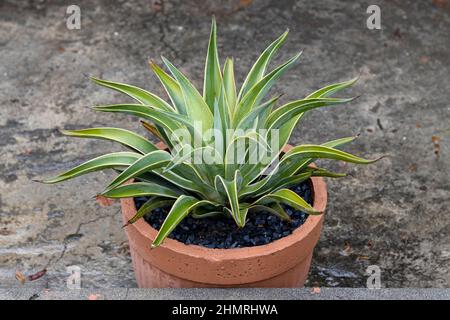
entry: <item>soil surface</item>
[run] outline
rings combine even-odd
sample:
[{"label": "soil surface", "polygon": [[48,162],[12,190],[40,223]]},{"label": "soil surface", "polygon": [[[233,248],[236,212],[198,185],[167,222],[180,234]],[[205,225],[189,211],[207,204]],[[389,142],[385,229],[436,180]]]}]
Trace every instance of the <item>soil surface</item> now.
[{"label": "soil surface", "polygon": [[[276,216],[267,212],[249,213],[247,217],[247,221],[244,228],[239,228],[231,217],[225,216],[197,219],[190,216],[187,217],[170,233],[169,238],[175,239],[186,244],[192,244],[204,246],[210,248],[218,248],[223,249],[255,246],[267,244],[283,237],[290,235],[293,231],[304,223],[308,215],[289,206],[284,206],[285,211],[291,218],[290,222],[282,220]],[[154,228],[159,230],[171,208],[158,208],[145,216],[145,220]],[[291,189],[295,192],[310,204],[313,204],[310,183],[305,182]],[[139,209],[148,199],[144,197],[135,198],[136,207]]]}]

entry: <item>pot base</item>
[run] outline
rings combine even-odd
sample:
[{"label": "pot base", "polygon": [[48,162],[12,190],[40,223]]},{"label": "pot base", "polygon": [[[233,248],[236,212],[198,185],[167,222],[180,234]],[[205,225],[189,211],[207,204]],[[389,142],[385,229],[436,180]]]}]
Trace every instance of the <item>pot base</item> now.
[{"label": "pot base", "polygon": [[[232,287],[263,288],[283,288],[302,287],[306,281],[312,258],[312,253],[301,262],[289,270],[276,276],[265,280],[239,285],[215,285],[187,280],[164,272],[158,268],[153,266],[139,255],[135,250],[131,250],[131,255],[137,283],[140,288],[227,288]],[[148,277],[151,273],[152,277]]]}]

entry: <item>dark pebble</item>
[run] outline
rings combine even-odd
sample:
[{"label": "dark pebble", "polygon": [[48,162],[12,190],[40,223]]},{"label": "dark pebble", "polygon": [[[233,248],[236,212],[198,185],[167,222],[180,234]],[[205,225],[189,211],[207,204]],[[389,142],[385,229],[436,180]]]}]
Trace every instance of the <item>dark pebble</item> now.
[{"label": "dark pebble", "polygon": [[[289,235],[306,221],[308,215],[291,207],[282,205],[292,220],[291,222],[286,222],[271,214],[266,212],[248,215],[245,227],[241,229],[237,227],[233,219],[225,217],[195,219],[190,216],[187,217],[170,233],[169,238],[175,239],[186,244],[191,244],[200,245],[209,248],[229,248],[248,247],[267,244],[278,239]],[[153,210],[152,213],[145,216],[145,220],[154,228],[159,230],[170,208],[166,207]],[[309,180],[291,189],[302,197],[310,204],[312,204],[312,194]],[[149,199],[146,197],[138,197],[134,199],[138,209]]]}]

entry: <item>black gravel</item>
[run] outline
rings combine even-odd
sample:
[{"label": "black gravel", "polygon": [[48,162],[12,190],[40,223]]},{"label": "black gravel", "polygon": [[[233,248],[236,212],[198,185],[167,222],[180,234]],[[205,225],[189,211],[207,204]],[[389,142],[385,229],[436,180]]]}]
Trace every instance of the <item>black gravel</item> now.
[{"label": "black gravel", "polygon": [[[186,217],[170,234],[169,238],[175,239],[186,244],[195,244],[210,248],[228,248],[249,247],[267,244],[273,241],[289,235],[306,221],[308,215],[304,212],[298,211],[288,206],[284,206],[285,210],[291,218],[293,222],[287,222],[280,219],[272,214],[264,212],[248,214],[246,224],[244,228],[238,228],[232,218],[228,218],[223,216],[199,219],[192,218],[191,216]],[[171,207],[155,209],[144,217],[147,222],[154,228],[159,230]],[[312,204],[312,196],[310,182],[306,181],[291,189],[302,197],[310,204]],[[137,197],[134,201],[138,209],[149,199],[146,197]]]}]

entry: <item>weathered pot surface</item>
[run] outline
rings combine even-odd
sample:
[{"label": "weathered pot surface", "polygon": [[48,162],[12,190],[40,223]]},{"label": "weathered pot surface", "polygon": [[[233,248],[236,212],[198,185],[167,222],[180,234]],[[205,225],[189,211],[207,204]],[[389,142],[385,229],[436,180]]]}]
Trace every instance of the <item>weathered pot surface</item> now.
[{"label": "weathered pot surface", "polygon": [[[160,247],[151,250],[151,244],[158,232],[142,219],[126,227],[138,287],[290,287],[303,286],[309,271],[313,250],[319,238],[323,220],[323,215],[310,215],[303,224],[289,235],[265,245],[250,247],[226,249],[213,249],[195,245],[187,245],[176,240],[167,238]],[[325,211],[327,200],[327,194],[325,182],[322,177],[312,177],[313,207],[319,211]],[[126,222],[137,212],[133,198],[121,199],[123,220]],[[289,150],[292,146],[286,146],[285,151]]]}]

